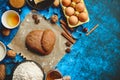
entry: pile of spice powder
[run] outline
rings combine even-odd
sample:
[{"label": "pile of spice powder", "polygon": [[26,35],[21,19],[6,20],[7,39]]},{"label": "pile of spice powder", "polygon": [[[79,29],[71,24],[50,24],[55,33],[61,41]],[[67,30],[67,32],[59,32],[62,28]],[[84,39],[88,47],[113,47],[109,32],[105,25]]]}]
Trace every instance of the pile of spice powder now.
[{"label": "pile of spice powder", "polygon": [[22,64],[18,65],[13,74],[13,79],[11,80],[43,80],[44,76],[43,71],[33,62],[23,62],[25,63],[20,63]]}]

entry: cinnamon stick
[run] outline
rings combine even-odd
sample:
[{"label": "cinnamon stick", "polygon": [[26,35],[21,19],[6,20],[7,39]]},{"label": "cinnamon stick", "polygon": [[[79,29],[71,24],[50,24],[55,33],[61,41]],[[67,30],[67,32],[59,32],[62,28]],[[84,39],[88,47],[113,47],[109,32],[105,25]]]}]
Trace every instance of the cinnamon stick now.
[{"label": "cinnamon stick", "polygon": [[75,40],[67,34],[64,32],[63,32],[60,34],[73,44],[75,43]]},{"label": "cinnamon stick", "polygon": [[71,38],[72,36],[68,31],[66,27],[62,24],[61,25],[62,28]]},{"label": "cinnamon stick", "polygon": [[66,28],[67,29],[73,32],[74,29],[69,27],[64,20],[63,21],[61,18],[60,23],[63,24]]},{"label": "cinnamon stick", "polygon": [[66,22],[65,21],[61,19],[60,22],[62,24],[65,26],[67,26]]},{"label": "cinnamon stick", "polygon": [[97,24],[85,35],[87,36],[95,30],[99,25]]}]

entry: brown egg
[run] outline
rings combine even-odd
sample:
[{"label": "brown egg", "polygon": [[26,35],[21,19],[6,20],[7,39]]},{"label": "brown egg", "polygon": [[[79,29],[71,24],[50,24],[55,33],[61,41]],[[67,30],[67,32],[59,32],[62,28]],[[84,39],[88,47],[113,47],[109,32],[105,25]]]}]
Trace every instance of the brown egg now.
[{"label": "brown egg", "polygon": [[67,7],[68,6],[71,4],[71,0],[62,0],[62,4]]},{"label": "brown egg", "polygon": [[77,16],[71,16],[69,19],[70,26],[71,25],[76,25],[78,23],[78,19]]},{"label": "brown egg", "polygon": [[68,16],[72,16],[73,15],[75,11],[73,7],[69,7],[65,8],[65,14]]},{"label": "brown egg", "polygon": [[72,0],[73,2],[78,3],[82,0]]},{"label": "brown egg", "polygon": [[76,3],[75,9],[79,12],[83,12],[85,8],[84,4],[82,3],[78,3],[77,5]]},{"label": "brown egg", "polygon": [[85,12],[83,12],[79,14],[78,17],[81,22],[83,22],[87,21],[88,17],[88,14]]}]

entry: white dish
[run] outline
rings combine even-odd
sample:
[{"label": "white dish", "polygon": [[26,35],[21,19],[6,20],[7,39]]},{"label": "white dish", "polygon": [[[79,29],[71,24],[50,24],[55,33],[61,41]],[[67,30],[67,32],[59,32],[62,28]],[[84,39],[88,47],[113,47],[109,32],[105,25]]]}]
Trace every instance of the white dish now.
[{"label": "white dish", "polygon": [[0,61],[1,61],[5,58],[6,54],[6,47],[0,40]]},{"label": "white dish", "polygon": [[12,10],[7,10],[9,11],[5,11],[2,16],[1,20],[4,27],[10,29],[16,28],[20,23],[20,16],[16,11]]}]

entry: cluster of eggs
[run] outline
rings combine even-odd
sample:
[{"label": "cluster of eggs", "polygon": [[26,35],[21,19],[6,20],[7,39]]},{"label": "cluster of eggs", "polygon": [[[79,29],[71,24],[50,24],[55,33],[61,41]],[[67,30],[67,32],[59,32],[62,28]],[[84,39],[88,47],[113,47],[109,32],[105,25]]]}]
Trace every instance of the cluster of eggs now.
[{"label": "cluster of eggs", "polygon": [[63,6],[63,11],[65,15],[67,18],[68,23],[69,27],[75,27],[86,22],[88,22],[89,19],[87,9],[86,8],[83,0],[61,0],[62,8]]}]

